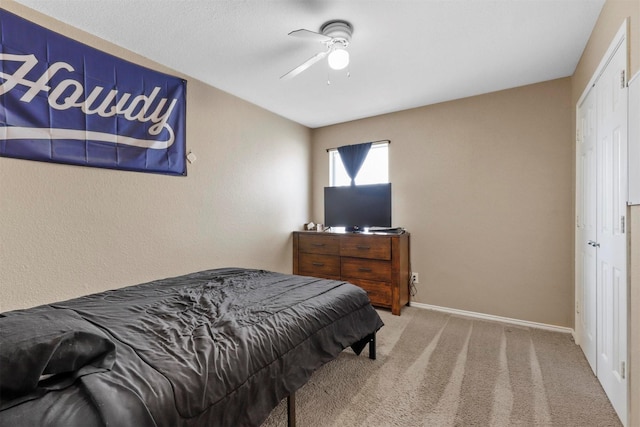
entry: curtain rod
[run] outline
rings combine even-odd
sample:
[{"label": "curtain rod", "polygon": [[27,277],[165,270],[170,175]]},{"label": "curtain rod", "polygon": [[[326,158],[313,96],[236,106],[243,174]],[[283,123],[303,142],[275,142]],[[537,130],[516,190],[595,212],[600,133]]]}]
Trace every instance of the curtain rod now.
[{"label": "curtain rod", "polygon": [[[384,140],[370,141],[372,144],[385,142],[389,144],[391,143],[391,141],[387,139],[382,139]],[[325,150],[328,152],[329,152],[333,150],[337,150],[337,147],[333,147],[335,148],[329,148]]]}]

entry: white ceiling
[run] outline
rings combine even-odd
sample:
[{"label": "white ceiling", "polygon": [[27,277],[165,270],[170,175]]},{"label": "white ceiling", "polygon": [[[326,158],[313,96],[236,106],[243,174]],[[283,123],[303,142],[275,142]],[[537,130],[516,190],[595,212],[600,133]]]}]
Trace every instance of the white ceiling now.
[{"label": "white ceiling", "polygon": [[[228,0],[16,0],[23,4],[304,125],[313,128],[568,76],[573,73],[605,0]],[[302,28],[319,32],[322,24],[335,18],[349,21],[354,29],[349,50],[351,55],[350,78],[345,72],[329,71],[325,59],[291,80],[279,80],[280,76],[325,48],[321,43],[287,36],[290,31]]]}]

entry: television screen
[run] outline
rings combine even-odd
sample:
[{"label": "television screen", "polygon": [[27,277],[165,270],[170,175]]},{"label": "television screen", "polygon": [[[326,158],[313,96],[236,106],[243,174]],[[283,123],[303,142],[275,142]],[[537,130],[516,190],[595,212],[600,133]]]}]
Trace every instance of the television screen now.
[{"label": "television screen", "polygon": [[391,227],[391,183],[381,184],[334,187],[325,187],[324,192],[325,225],[331,227],[345,227],[349,231],[355,231],[370,227]]}]

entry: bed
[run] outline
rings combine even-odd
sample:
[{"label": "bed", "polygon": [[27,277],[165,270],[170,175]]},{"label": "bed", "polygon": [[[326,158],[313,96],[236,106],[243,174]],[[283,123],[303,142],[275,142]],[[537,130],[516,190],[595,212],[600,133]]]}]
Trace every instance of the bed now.
[{"label": "bed", "polygon": [[227,268],[204,271],[82,297],[63,302],[0,314],[0,426],[137,426],[259,426],[283,398],[293,396],[315,370],[350,346],[359,354],[369,343],[370,357],[375,358],[375,332],[384,325],[364,291],[346,282],[283,274],[261,270]]}]

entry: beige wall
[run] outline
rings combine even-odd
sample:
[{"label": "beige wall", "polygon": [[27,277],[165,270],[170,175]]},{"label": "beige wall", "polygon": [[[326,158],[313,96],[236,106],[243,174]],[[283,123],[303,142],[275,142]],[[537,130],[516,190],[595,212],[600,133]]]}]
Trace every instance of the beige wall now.
[{"label": "beige wall", "polygon": [[[204,269],[227,266],[256,267],[291,273],[291,231],[309,219],[310,130],[195,80],[187,79],[187,149],[197,154],[197,161],[188,167],[188,177],[174,177],[0,158],[0,311],[31,306],[107,289]],[[175,73],[140,57],[11,2],[2,1],[2,7],[47,27],[110,53],[160,71]]]},{"label": "beige wall", "polygon": [[562,326],[572,327],[573,283],[572,279],[573,247],[572,235],[573,177],[571,169],[573,150],[571,123],[571,84],[567,78],[317,129],[313,131],[313,220],[323,222],[323,187],[328,185],[328,158],[326,148],[380,139],[390,139],[390,178],[393,195],[393,224],[404,227],[411,233],[412,269],[421,276],[415,301],[423,303]]},{"label": "beige wall", "polygon": [[[630,71],[629,76],[633,76],[640,71],[640,0],[608,0],[605,4],[572,79],[572,103],[574,110],[577,102],[597,68],[617,32],[627,18],[628,20],[629,64]],[[629,398],[630,406],[630,426],[640,426],[640,363],[640,314],[640,206],[634,206],[629,209],[630,221],[629,219],[630,249],[629,258],[630,298],[629,347],[630,351],[629,370],[630,393]]]}]

